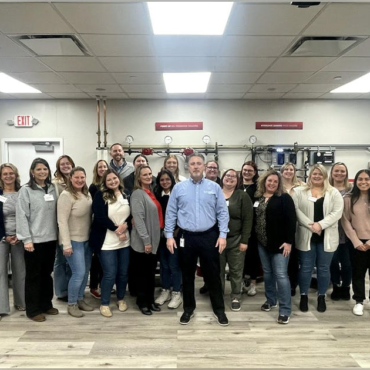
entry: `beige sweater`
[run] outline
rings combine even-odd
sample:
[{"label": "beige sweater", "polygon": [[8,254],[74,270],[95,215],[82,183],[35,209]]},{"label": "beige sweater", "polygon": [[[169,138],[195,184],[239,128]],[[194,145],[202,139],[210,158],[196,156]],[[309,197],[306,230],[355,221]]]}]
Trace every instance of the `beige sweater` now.
[{"label": "beige sweater", "polygon": [[347,236],[351,241],[355,248],[362,244],[361,240],[367,240],[366,244],[370,245],[370,217],[369,206],[368,202],[361,198],[354,204],[353,211],[354,213],[351,212],[350,205],[350,196],[346,196],[344,199],[344,210],[343,215],[341,221],[343,228]]},{"label": "beige sweater", "polygon": [[59,229],[59,241],[62,246],[63,244],[63,249],[71,248],[71,240],[79,242],[83,242],[88,240],[90,231],[92,210],[91,212],[92,202],[91,195],[88,199],[82,194],[76,201],[70,192],[64,190],[59,196],[57,208],[57,214]]}]

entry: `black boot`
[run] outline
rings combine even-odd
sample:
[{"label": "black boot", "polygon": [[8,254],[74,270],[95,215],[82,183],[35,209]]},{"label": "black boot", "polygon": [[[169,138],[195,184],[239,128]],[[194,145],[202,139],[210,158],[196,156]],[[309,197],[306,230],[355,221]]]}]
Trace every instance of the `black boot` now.
[{"label": "black boot", "polygon": [[342,300],[346,300],[347,301],[351,299],[350,294],[350,288],[349,286],[347,287],[342,286],[341,289],[341,298]]},{"label": "black boot", "polygon": [[309,311],[308,310],[308,296],[306,295],[301,295],[299,309],[300,307],[300,311],[305,312]]},{"label": "black boot", "polygon": [[320,312],[325,312],[326,310],[326,308],[325,295],[319,295],[318,298],[317,303],[318,301],[317,306],[317,311]]},{"label": "black boot", "polygon": [[333,283],[333,290],[331,294],[331,299],[335,301],[339,301],[341,299],[342,291],[342,287],[338,286],[338,285]]}]

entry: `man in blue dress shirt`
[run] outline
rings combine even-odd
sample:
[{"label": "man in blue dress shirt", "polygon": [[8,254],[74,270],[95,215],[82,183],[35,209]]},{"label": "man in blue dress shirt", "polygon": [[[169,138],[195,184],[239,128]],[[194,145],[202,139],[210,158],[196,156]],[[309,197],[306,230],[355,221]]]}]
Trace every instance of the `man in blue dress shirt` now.
[{"label": "man in blue dress shirt", "polygon": [[[165,228],[167,239],[167,247],[172,254],[177,247],[179,251],[179,257],[183,278],[183,300],[184,312],[180,319],[180,324],[187,325],[193,316],[196,307],[194,291],[195,274],[198,256],[202,267],[202,272],[208,284],[210,299],[215,316],[221,326],[228,326],[228,320],[225,311],[220,273],[220,261],[219,256],[226,247],[226,238],[228,230],[229,215],[225,199],[221,189],[218,184],[203,177],[204,166],[204,158],[198,154],[189,155],[188,165],[191,179],[176,184],[171,194],[167,208]],[[175,242],[173,233],[177,224],[180,228]]]}]

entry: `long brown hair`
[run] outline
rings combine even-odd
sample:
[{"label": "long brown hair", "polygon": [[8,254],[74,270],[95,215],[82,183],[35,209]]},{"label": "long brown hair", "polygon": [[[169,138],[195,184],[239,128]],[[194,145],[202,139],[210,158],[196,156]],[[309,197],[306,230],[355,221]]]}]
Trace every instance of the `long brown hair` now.
[{"label": "long brown hair", "polygon": [[124,192],[124,187],[122,181],[122,180],[115,170],[108,168],[108,169],[104,174],[102,178],[101,185],[101,190],[103,197],[104,200],[107,204],[108,202],[115,203],[117,200],[117,198],[114,191],[106,186],[106,181],[107,177],[109,174],[113,174],[118,178],[119,182],[119,189],[122,194],[124,198],[128,198]]},{"label": "long brown hair", "polygon": [[68,160],[72,167],[73,169],[75,166],[75,164],[71,157],[67,155],[63,155],[59,157],[56,163],[56,170],[54,174],[55,179],[62,182],[66,184],[68,183],[68,179],[60,170],[60,164],[61,160],[65,158]]},{"label": "long brown hair", "polygon": [[92,183],[97,186],[99,186],[102,182],[103,176],[101,177],[99,176],[98,171],[98,167],[100,162],[104,162],[106,164],[107,168],[107,170],[109,169],[109,165],[106,160],[100,159],[102,160],[98,160],[94,166],[93,171],[93,179]]},{"label": "long brown hair", "polygon": [[274,195],[279,196],[281,196],[284,192],[281,175],[278,171],[272,170],[267,170],[260,176],[258,180],[258,184],[256,193],[256,197],[261,197],[266,191],[266,182],[269,176],[275,175],[277,176],[279,181],[277,190],[275,191]]},{"label": "long brown hair", "polygon": [[140,189],[142,189],[142,186],[140,180],[140,175],[142,170],[146,168],[149,168],[151,172],[152,171],[150,166],[146,165],[144,165],[136,168],[135,173],[134,187],[133,190]]},{"label": "long brown hair", "polygon": [[[72,194],[73,198],[77,200],[79,198],[79,194],[78,193],[73,186],[71,181],[69,181],[68,180],[67,185],[65,190]],[[79,172],[83,172],[86,178],[86,173],[83,167],[77,166],[72,169],[70,173],[70,177],[72,177],[74,173]],[[85,180],[85,184],[81,191],[82,194],[88,199],[89,199],[90,195]]]}]

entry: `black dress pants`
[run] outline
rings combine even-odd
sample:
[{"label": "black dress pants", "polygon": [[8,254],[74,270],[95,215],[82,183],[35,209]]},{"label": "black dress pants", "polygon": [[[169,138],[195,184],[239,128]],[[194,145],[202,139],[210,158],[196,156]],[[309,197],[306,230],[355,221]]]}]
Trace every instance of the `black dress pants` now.
[{"label": "black dress pants", "polygon": [[[352,283],[353,293],[354,293],[352,298],[357,302],[362,302],[366,299],[365,286],[365,279],[367,270],[370,269],[370,249],[364,252],[356,249],[352,247],[351,259],[352,267]],[[360,240],[365,244],[366,240]]]},{"label": "black dress pants", "polygon": [[53,271],[57,241],[49,241],[44,243],[34,243],[34,251],[32,252],[25,251],[26,278],[25,279],[25,292],[26,312],[27,316],[31,318],[39,314],[43,313],[52,308],[53,290],[53,280],[51,275]]},{"label": "black dress pants", "polygon": [[92,289],[98,289],[98,287],[101,283],[101,280],[103,276],[103,272],[100,261],[95,251],[92,257],[92,261],[90,271],[90,281],[89,288]]},{"label": "black dress pants", "polygon": [[198,256],[199,257],[203,275],[208,286],[212,306],[214,313],[219,314],[225,311],[220,273],[220,260],[219,249],[215,247],[219,234],[219,230],[215,227],[205,232],[199,233],[192,233],[180,229],[178,236],[183,236],[185,241],[185,246],[181,248],[179,240],[177,243],[179,254],[179,259],[183,280],[183,302],[184,312],[192,313],[196,309],[195,294],[195,274]]}]

